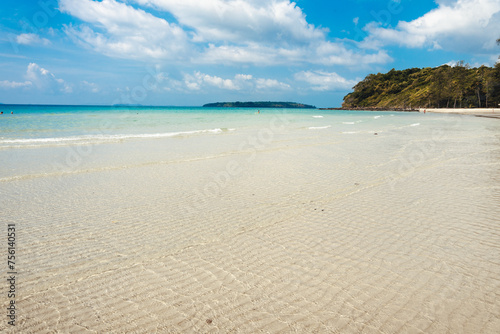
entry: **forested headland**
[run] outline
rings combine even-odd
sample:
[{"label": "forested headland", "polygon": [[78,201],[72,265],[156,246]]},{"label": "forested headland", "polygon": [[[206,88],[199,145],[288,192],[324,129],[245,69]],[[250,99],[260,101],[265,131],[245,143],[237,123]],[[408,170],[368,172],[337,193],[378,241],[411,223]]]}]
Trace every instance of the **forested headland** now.
[{"label": "forested headland", "polygon": [[483,66],[474,69],[462,61],[453,66],[444,65],[434,68],[414,68],[403,70],[397,70],[393,69],[387,73],[371,74],[353,87],[354,91],[344,97],[342,109],[375,108],[398,109],[437,108],[498,108],[500,103],[500,63],[496,64],[494,68]]}]

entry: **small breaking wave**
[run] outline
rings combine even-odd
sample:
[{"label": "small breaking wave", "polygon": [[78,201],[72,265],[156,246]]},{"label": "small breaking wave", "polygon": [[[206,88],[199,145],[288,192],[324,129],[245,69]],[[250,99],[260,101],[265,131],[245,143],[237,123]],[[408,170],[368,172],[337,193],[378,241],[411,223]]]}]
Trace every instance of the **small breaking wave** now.
[{"label": "small breaking wave", "polygon": [[329,126],[315,127],[310,127],[307,129],[312,130],[319,130],[324,129],[331,128],[331,125],[327,125]]},{"label": "small breaking wave", "polygon": [[358,124],[363,122],[363,120],[358,120],[356,121],[350,121],[342,122],[342,124],[347,125],[351,125]]},{"label": "small breaking wave", "polygon": [[108,135],[104,134],[61,137],[37,138],[11,139],[0,139],[0,148],[28,147],[49,146],[74,145],[91,144],[118,142],[133,139],[156,139],[174,137],[179,137],[206,134],[218,134],[229,131],[233,131],[236,129],[219,128],[214,129],[171,132],[147,134],[122,134]]}]

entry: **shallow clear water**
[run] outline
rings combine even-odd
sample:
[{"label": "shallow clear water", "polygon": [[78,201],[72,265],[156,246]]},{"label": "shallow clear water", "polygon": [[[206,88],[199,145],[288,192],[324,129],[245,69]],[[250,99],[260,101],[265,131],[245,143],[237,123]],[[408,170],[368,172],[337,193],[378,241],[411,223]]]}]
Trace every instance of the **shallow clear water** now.
[{"label": "shallow clear water", "polygon": [[[410,113],[304,110],[167,108],[51,107],[15,107],[11,115],[8,106],[1,106],[4,113],[0,118],[0,215],[5,223],[17,224],[19,250],[18,332],[78,332],[85,328],[98,332],[208,332],[215,329],[220,332],[379,333],[497,333],[500,326],[499,299],[500,259],[500,121],[466,116]],[[5,320],[1,322],[0,332],[8,330]]]},{"label": "shallow clear water", "polygon": [[[407,132],[416,133],[425,131],[427,137],[431,136],[432,128],[447,125],[456,129],[464,118],[448,115],[362,111],[339,111],[304,109],[205,108],[199,107],[128,107],[76,106],[18,106],[1,105],[0,109],[5,113],[0,118],[0,180],[6,181],[13,179],[36,177],[91,169],[123,167],[129,164],[146,163],[198,158],[208,151],[214,154],[224,154],[230,151],[238,151],[249,135],[259,136],[258,140],[266,142],[275,140],[282,136],[295,135],[307,138],[311,136],[335,136],[340,140],[353,141],[367,135],[399,136]],[[467,126],[482,126],[486,121],[470,117]]]},{"label": "shallow clear water", "polygon": [[396,118],[387,118],[396,115],[377,112],[304,110],[292,109],[250,109],[183,107],[132,107],[128,108],[67,106],[11,106],[1,105],[0,110],[5,111],[0,120],[0,148],[28,146],[36,146],[62,144],[78,144],[96,141],[102,142],[126,139],[164,137],[180,135],[190,135],[202,133],[212,134],[231,129],[236,130],[261,124],[271,117],[278,115],[285,115],[292,128],[328,129],[332,127],[336,130],[348,132],[369,129],[376,124],[381,131],[388,126],[406,125],[409,114],[398,114]]}]

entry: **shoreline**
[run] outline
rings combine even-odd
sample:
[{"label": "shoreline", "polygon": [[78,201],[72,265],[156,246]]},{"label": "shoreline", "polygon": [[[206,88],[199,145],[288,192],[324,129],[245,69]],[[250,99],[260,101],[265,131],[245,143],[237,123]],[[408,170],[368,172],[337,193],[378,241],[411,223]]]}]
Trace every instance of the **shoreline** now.
[{"label": "shoreline", "polygon": [[424,112],[447,113],[451,113],[472,114],[485,114],[496,113],[500,114],[500,109],[498,108],[419,108],[418,112]]},{"label": "shoreline", "polygon": [[500,108],[469,108],[471,109],[465,108],[420,108],[418,112],[424,113],[428,112],[433,113],[457,114],[464,115],[469,115],[479,117],[491,118],[500,119]]},{"label": "shoreline", "polygon": [[437,113],[456,114],[469,115],[479,117],[483,117],[500,119],[500,108],[422,108],[416,109],[394,108],[381,108],[377,107],[357,108],[341,108],[316,108],[319,110],[328,110],[361,111],[375,111],[404,112]]},{"label": "shoreline", "polygon": [[339,108],[316,108],[319,110],[335,110],[356,111],[388,111],[409,112],[416,112],[420,111],[418,109],[402,108],[382,108],[376,107],[356,108],[345,108],[341,107]]}]

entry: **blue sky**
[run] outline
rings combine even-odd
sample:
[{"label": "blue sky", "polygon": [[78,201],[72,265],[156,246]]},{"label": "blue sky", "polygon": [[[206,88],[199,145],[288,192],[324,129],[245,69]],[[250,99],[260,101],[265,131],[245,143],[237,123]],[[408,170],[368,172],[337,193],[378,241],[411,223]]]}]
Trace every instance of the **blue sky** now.
[{"label": "blue sky", "polygon": [[296,101],[323,107],[339,107],[343,97],[360,80],[370,73],[385,72],[393,68],[432,67],[463,60],[474,66],[495,65],[500,50],[494,41],[500,37],[500,0],[297,0],[144,0],[3,0],[0,4],[0,103],[55,104],[129,104],[195,106],[218,101]]}]

